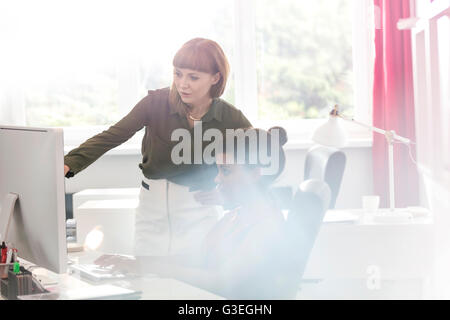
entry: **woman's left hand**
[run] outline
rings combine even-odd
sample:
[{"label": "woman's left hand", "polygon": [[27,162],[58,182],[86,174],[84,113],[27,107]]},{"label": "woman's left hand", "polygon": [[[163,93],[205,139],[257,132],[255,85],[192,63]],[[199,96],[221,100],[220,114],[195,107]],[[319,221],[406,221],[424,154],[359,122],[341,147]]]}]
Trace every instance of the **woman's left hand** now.
[{"label": "woman's left hand", "polygon": [[122,255],[111,255],[105,254],[107,255],[103,255],[94,261],[94,263],[102,267],[107,268],[111,268],[111,271],[115,272],[130,273],[136,274],[140,273],[140,270],[138,261],[135,257]]}]

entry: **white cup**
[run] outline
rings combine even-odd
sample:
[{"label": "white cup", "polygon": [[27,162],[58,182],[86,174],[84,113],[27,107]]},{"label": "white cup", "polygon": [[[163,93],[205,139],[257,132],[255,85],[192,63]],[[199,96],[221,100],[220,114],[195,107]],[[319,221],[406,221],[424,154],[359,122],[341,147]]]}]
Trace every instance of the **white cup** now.
[{"label": "white cup", "polygon": [[380,197],[375,195],[371,195],[369,196],[363,196],[362,199],[362,206],[364,211],[372,213],[377,211],[379,207],[380,199]]}]

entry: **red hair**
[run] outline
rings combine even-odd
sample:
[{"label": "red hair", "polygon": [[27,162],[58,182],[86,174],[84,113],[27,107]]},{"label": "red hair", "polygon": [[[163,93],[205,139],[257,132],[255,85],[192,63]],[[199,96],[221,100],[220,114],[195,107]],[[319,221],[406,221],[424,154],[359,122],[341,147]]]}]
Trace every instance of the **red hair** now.
[{"label": "red hair", "polygon": [[[202,38],[194,38],[183,45],[178,51],[174,57],[173,62],[173,67],[180,68],[190,69],[211,74],[220,73],[220,80],[210,88],[210,93],[211,98],[219,98],[224,92],[229,74],[229,63],[222,49],[215,41]],[[184,105],[174,84],[172,84],[171,93],[170,92],[171,103],[177,106]],[[185,106],[182,108],[185,110]]]}]

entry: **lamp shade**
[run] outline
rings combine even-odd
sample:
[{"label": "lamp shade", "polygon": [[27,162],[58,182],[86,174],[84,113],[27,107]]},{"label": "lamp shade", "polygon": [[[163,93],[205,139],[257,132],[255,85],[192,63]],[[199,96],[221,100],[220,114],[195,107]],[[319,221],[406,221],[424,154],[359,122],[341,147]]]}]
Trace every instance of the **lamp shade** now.
[{"label": "lamp shade", "polygon": [[327,146],[332,147],[340,148],[345,146],[347,142],[347,136],[346,132],[340,123],[341,119],[335,116],[331,116],[327,122],[316,129],[313,135],[312,140],[316,143]]}]

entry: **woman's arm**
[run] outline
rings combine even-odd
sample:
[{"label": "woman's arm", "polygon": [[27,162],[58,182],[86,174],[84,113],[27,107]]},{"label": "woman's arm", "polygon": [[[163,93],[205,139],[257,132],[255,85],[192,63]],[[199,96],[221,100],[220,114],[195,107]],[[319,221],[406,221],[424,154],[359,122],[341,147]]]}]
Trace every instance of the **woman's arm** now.
[{"label": "woman's arm", "polygon": [[141,275],[150,274],[156,274],[162,277],[173,278],[179,280],[221,296],[232,299],[264,298],[292,296],[296,291],[296,276],[300,273],[295,264],[287,261],[288,256],[282,247],[269,248],[272,242],[259,241],[253,237],[243,242],[241,246],[220,265],[214,268],[207,268],[189,255],[181,256],[151,256],[131,258],[114,255],[100,257],[95,263],[104,266],[113,266],[115,270],[136,273]]},{"label": "woman's arm", "polygon": [[193,254],[178,255],[164,256],[139,256],[135,258],[138,262],[140,271],[143,273],[155,273],[156,270],[160,270],[160,266],[174,265],[189,267],[193,267],[198,268],[203,266],[203,259],[201,253],[197,253]]},{"label": "woman's arm", "polygon": [[185,282],[194,286],[224,297],[234,299],[244,297],[244,298],[259,297],[266,288],[272,289],[273,278],[279,272],[273,272],[284,263],[278,259],[271,259],[271,250],[265,250],[266,246],[260,246],[267,243],[264,241],[260,241],[254,237],[249,237],[249,239],[244,240],[238,248],[220,265],[213,268],[206,268],[204,264],[195,264],[189,263],[189,256],[137,257],[140,274],[156,274],[162,277],[173,278]]},{"label": "woman's arm", "polygon": [[173,278],[210,292],[228,299],[258,299],[268,297],[285,297],[285,288],[292,278],[278,270],[283,261],[267,261],[267,257],[263,256],[255,259],[248,259],[244,256],[240,255],[236,255],[225,263],[217,268],[209,269],[202,267],[195,267],[178,264],[169,263],[169,261],[153,261],[145,267],[148,273],[153,273],[166,278]]},{"label": "woman's arm", "polygon": [[165,256],[136,256],[138,257],[114,254],[106,254],[101,256],[94,261],[94,264],[104,267],[112,267],[115,271],[136,273],[142,275],[146,274],[163,272],[165,266],[180,266],[197,268],[201,268],[203,261],[200,254]]},{"label": "woman's arm", "polygon": [[139,267],[142,271],[142,273],[151,273],[156,274],[161,277],[172,278],[184,282],[201,289],[206,290],[212,293],[226,297],[230,294],[227,291],[227,286],[225,285],[227,280],[214,270],[209,270],[201,266],[196,266],[182,263],[177,258],[169,257],[147,257],[146,261],[141,259],[139,262]]},{"label": "woman's arm", "polygon": [[[67,154],[64,158],[64,163],[74,175],[83,170],[98,159],[102,155],[108,151],[130,139],[135,133],[143,128],[148,122],[148,108],[151,103],[150,96],[147,96],[138,103],[129,114],[105,131],[89,139],[78,147]],[[65,174],[67,173],[65,167]]]}]

